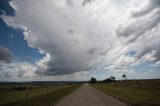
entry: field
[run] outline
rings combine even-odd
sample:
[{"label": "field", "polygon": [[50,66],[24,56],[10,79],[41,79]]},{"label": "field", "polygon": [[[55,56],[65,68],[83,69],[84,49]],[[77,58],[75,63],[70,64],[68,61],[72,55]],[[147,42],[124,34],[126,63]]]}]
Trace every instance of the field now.
[{"label": "field", "polygon": [[100,90],[105,93],[110,95],[124,102],[129,105],[142,106],[160,106],[160,80],[130,80],[126,81],[120,81],[116,82],[104,83],[90,84],[94,87]]},{"label": "field", "polygon": [[[45,106],[50,106],[54,104],[59,100],[80,86],[80,84],[64,84],[62,85],[41,85],[31,86],[33,87],[29,90],[13,90],[13,85],[9,85],[1,86],[0,89],[0,106]],[[25,86],[23,85],[15,85],[18,86]]]}]

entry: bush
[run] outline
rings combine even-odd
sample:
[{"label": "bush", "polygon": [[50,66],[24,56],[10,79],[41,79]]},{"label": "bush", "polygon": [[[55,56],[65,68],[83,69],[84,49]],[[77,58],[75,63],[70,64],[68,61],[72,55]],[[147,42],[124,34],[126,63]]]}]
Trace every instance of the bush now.
[{"label": "bush", "polygon": [[108,79],[103,80],[104,83],[112,82],[111,78],[106,78]]},{"label": "bush", "polygon": [[18,86],[20,87],[12,87],[12,90],[17,90],[18,91],[22,90],[26,90],[27,87],[23,86]]}]

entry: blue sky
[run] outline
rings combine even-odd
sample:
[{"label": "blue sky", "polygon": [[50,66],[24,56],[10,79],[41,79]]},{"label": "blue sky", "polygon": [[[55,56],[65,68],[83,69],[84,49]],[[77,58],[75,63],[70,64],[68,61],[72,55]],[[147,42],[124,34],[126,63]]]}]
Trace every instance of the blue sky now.
[{"label": "blue sky", "polygon": [[38,2],[30,0],[25,1],[17,0],[1,0],[0,3],[0,73],[0,80],[3,81],[13,80],[17,81],[30,80],[88,80],[93,76],[100,80],[102,80],[110,76],[115,76],[117,79],[121,79],[121,74],[126,74],[129,79],[145,79],[160,78],[160,39],[160,22],[158,21],[160,18],[160,4],[159,0],[145,0],[147,1],[139,0],[132,0],[129,2],[126,0],[107,0],[109,1],[101,0],[82,0],[78,1],[74,0],[71,1],[65,0],[58,1],[52,0],[45,1],[41,0]]},{"label": "blue sky", "polygon": [[[1,45],[9,49],[15,57],[15,59],[21,60],[24,61],[31,61],[40,60],[38,59],[42,58],[42,53],[41,55],[38,51],[38,49],[29,47],[26,41],[25,39],[24,41],[23,31],[19,29],[14,29],[10,27],[7,26],[1,18],[0,21],[0,26],[1,24],[0,35],[1,35],[0,38],[0,45]],[[29,58],[27,59],[26,59],[27,57]],[[30,57],[30,60],[27,60],[29,59]]]},{"label": "blue sky", "polygon": [[[26,40],[24,38],[23,34],[23,30],[19,28],[13,28],[9,26],[4,22],[2,18],[0,18],[0,45],[1,45],[7,48],[11,51],[14,56],[14,58],[19,60],[22,61],[28,61],[32,62],[32,63],[41,58],[42,58],[43,55],[38,52],[38,49],[29,47]],[[11,0],[1,0],[0,3],[0,13],[3,14],[10,16],[14,16],[15,15],[15,11],[11,5],[10,7],[9,1]]]}]

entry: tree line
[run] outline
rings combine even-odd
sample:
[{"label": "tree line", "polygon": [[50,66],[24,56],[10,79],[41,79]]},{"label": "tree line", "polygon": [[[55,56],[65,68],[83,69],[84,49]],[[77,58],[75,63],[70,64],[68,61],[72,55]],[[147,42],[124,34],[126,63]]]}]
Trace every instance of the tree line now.
[{"label": "tree line", "polygon": [[[95,83],[99,82],[103,83],[114,82],[116,81],[116,78],[113,76],[111,76],[101,81],[96,81],[98,80],[94,77],[91,77],[90,81],[88,82],[91,83]],[[123,80],[127,80],[127,76],[124,74],[123,73],[122,78]]]}]

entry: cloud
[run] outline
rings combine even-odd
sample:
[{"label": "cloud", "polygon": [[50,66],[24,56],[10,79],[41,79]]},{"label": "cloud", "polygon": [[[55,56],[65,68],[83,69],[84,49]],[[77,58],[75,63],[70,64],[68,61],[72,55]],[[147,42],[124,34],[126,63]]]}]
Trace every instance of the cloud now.
[{"label": "cloud", "polygon": [[150,61],[159,61],[160,57],[159,55],[160,51],[160,47],[159,49],[160,43],[159,37],[160,33],[160,11],[159,4],[160,4],[159,0],[151,0],[144,3],[148,4],[146,5],[141,6],[144,8],[139,8],[141,9],[136,11],[138,12],[131,12],[131,15],[130,20],[126,21],[126,23],[122,24],[120,24],[116,31],[117,35],[117,36],[124,37],[125,37],[126,41],[125,41],[127,45],[132,45],[131,48],[134,48],[132,49],[137,50],[136,57],[138,59],[142,59]]},{"label": "cloud", "polygon": [[88,52],[90,55],[94,54],[97,50],[97,49],[93,47],[94,48],[91,48]]},{"label": "cloud", "polygon": [[83,0],[82,4],[80,5],[84,6],[88,3],[89,3],[95,0]]},{"label": "cloud", "polygon": [[7,63],[11,63],[12,61],[12,54],[9,50],[9,49],[4,47],[0,45],[0,61],[3,61]]},{"label": "cloud", "polygon": [[[16,15],[13,17],[3,15],[2,17],[8,26],[12,26],[14,28],[21,27],[24,31],[24,35],[25,39],[30,47],[39,49],[40,53],[45,55],[44,57],[35,63],[36,69],[34,72],[38,75],[55,76],[59,76],[74,75],[75,73],[79,73],[88,72],[92,70],[97,69],[95,67],[107,68],[114,71],[119,70],[126,70],[124,71],[132,70],[132,65],[139,64],[142,60],[158,62],[159,61],[160,47],[159,39],[160,27],[159,21],[160,19],[160,9],[158,6],[159,1],[142,1],[132,0],[128,2],[128,0],[121,1],[103,0],[59,0],[61,1],[54,0],[50,0],[46,1],[42,0],[37,1],[29,0],[25,1],[19,0],[15,0],[11,3],[14,5]],[[134,57],[125,55],[131,51],[136,51]]]},{"label": "cloud", "polygon": [[0,79],[1,81],[18,80],[16,81],[20,80],[18,81],[34,80],[34,77],[37,75],[33,72],[36,70],[36,66],[34,66],[34,65],[27,62],[13,61],[15,62],[9,63],[11,64],[0,63]]},{"label": "cloud", "polygon": [[15,11],[13,6],[11,0],[0,0],[0,15],[5,14],[5,15],[14,16],[15,15]]},{"label": "cloud", "polygon": [[[96,25],[97,23],[95,19],[89,14],[92,14],[92,10],[84,10],[90,13],[84,13],[81,6],[81,2],[71,2],[78,6],[74,8],[68,7],[65,2],[56,2],[50,1],[46,2],[42,1],[43,2],[35,2],[34,4],[32,0],[24,2],[17,0],[13,4],[17,6],[16,17],[4,17],[5,22],[9,25],[14,27],[21,26],[26,26],[27,28],[26,32],[24,32],[25,39],[26,39],[30,47],[37,48],[43,53],[47,55],[41,60],[38,62],[42,62],[42,64],[38,66],[36,73],[38,74],[53,75],[60,75],[71,74],[76,72],[89,70],[93,67],[89,64],[93,61],[99,56],[100,51],[105,49],[105,45],[106,41],[102,38],[106,35],[103,34],[98,36],[99,32],[95,32]],[[98,47],[99,53],[95,53],[95,50],[91,50]],[[97,39],[102,42],[101,43],[97,42]],[[36,20],[35,17],[40,17]],[[72,30],[67,31],[71,28]],[[62,16],[65,15],[65,18]]]},{"label": "cloud", "polygon": [[144,35],[149,31],[150,31],[159,25],[160,21],[160,10],[158,10],[160,9],[156,10],[152,13],[151,13],[144,17],[133,20],[135,21],[129,20],[130,21],[126,24],[122,25],[120,25],[117,30],[117,35],[119,36],[130,37],[129,41],[128,41],[129,43],[133,42],[141,36],[146,36],[148,35]]},{"label": "cloud", "polygon": [[147,0],[143,3],[142,4],[140,8],[144,8],[140,11],[132,11],[132,17],[136,17],[134,18],[139,17],[140,17],[145,15],[151,12],[155,9],[160,7],[160,1],[158,0]]}]

